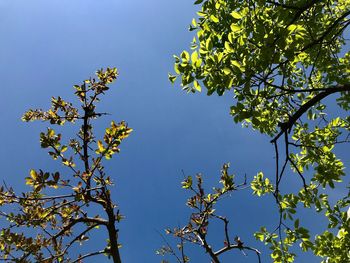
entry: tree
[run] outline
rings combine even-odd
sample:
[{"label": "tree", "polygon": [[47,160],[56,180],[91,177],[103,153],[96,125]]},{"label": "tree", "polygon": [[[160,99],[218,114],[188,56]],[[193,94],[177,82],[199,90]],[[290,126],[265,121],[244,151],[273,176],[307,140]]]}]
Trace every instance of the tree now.
[{"label": "tree", "polygon": [[[333,204],[329,200],[329,194],[335,189],[344,189],[347,184],[342,182],[345,175],[344,164],[336,154],[337,145],[349,142],[350,120],[348,113],[350,106],[350,53],[347,48],[348,41],[345,36],[350,22],[350,2],[345,0],[333,1],[320,0],[296,1],[259,1],[196,0],[194,4],[202,4],[197,19],[193,19],[190,30],[196,32],[191,47],[191,52],[183,51],[180,56],[175,56],[175,75],[169,74],[170,81],[174,83],[177,78],[181,78],[181,87],[188,92],[200,92],[204,87],[208,95],[229,93],[234,95],[230,113],[236,123],[241,123],[270,136],[275,152],[276,165],[274,178],[269,178],[260,172],[250,184],[255,195],[272,194],[276,201],[280,217],[275,230],[267,230],[264,226],[254,236],[271,248],[271,256],[274,262],[294,262],[296,254],[291,249],[298,243],[303,251],[309,251],[322,258],[324,262],[350,262],[350,221],[346,214],[346,210],[350,203],[350,192]],[[297,212],[300,207],[313,208],[317,213],[325,215],[329,223],[327,228],[312,237],[309,230],[302,225]],[[285,177],[294,174],[300,178],[301,188],[297,191],[281,191]],[[199,241],[214,262],[218,262],[219,252],[213,255],[207,249],[206,243],[197,230],[196,239],[186,239],[191,243]],[[186,227],[172,233],[181,238],[181,248],[187,229]],[[201,195],[195,200],[208,206],[210,201],[202,199]],[[179,262],[186,262],[187,258],[183,257]],[[208,216],[201,213],[201,219]],[[331,114],[334,109],[337,113]]]},{"label": "tree", "polygon": [[[30,110],[23,115],[23,120],[27,122],[37,120],[47,121],[52,125],[63,125],[67,122],[74,123],[78,121],[82,123],[76,137],[71,139],[66,143],[62,143],[62,135],[49,128],[40,134],[41,147],[49,150],[49,155],[55,160],[59,161],[68,168],[68,172],[48,172],[32,170],[26,180],[26,184],[31,187],[30,191],[17,195],[12,188],[5,185],[0,188],[0,196],[1,216],[7,218],[8,226],[2,229],[0,235],[0,250],[1,260],[9,262],[81,262],[85,258],[103,254],[113,259],[113,262],[121,262],[119,250],[118,234],[119,230],[117,224],[123,217],[111,198],[110,189],[113,180],[106,174],[103,164],[104,159],[109,159],[116,153],[120,151],[119,145],[132,131],[124,121],[118,123],[112,122],[105,132],[103,139],[97,140],[94,135],[92,121],[106,114],[96,111],[96,104],[104,93],[109,90],[108,86],[116,79],[118,74],[116,68],[108,68],[104,70],[97,70],[97,79],[93,78],[87,79],[80,85],[74,85],[75,93],[80,101],[80,109],[58,97],[51,100],[51,109],[44,111],[40,109]],[[86,242],[94,234],[94,230],[100,228],[106,229],[107,243],[98,250],[80,254],[74,252],[75,245]],[[99,215],[96,211],[101,212],[104,216]]]}]

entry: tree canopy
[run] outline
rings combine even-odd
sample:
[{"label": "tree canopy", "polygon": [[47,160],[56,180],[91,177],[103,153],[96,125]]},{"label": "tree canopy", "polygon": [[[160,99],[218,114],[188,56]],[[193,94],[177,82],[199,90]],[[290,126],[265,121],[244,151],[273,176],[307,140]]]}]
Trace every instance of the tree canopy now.
[{"label": "tree canopy", "polygon": [[[265,245],[271,251],[272,262],[298,262],[302,253],[312,254],[326,263],[350,262],[350,197],[349,180],[345,169],[346,165],[338,151],[339,145],[350,142],[350,54],[348,42],[350,18],[350,1],[302,0],[294,1],[280,0],[262,1],[196,0],[195,4],[201,8],[188,29],[195,34],[190,48],[175,57],[174,73],[169,75],[169,80],[175,84],[179,78],[183,90],[192,93],[205,91],[208,96],[218,95],[232,98],[230,112],[234,122],[257,131],[269,138],[274,154],[274,174],[268,173],[263,165],[255,176],[234,176],[227,162],[222,166],[218,185],[208,189],[203,182],[207,179],[200,174],[185,177],[182,186],[189,194],[186,204],[192,212],[183,225],[166,229],[166,233],[174,236],[178,242],[176,247],[164,237],[164,245],[156,252],[161,255],[169,254],[179,263],[198,262],[187,247],[191,244],[201,248],[208,260],[215,263],[224,262],[226,256],[235,251],[245,254],[252,253],[256,262],[262,262],[260,247]],[[84,262],[95,256],[104,255],[114,262],[122,262],[124,258],[120,252],[122,245],[119,238],[120,222],[124,217],[112,197],[113,179],[104,169],[104,162],[120,151],[120,145],[132,132],[125,121],[111,123],[99,140],[94,121],[108,113],[97,111],[97,104],[119,75],[115,68],[97,70],[96,76],[85,80],[80,85],[74,85],[74,94],[81,103],[77,106],[59,97],[52,97],[50,110],[30,109],[22,117],[25,122],[38,120],[57,126],[40,133],[40,143],[50,156],[65,167],[65,171],[50,172],[32,169],[24,181],[30,190],[20,194],[5,183],[0,187],[0,216],[5,222],[0,233],[0,260],[7,262]],[[276,205],[276,223],[271,229],[271,223],[261,221],[261,228],[252,233],[260,246],[232,234],[232,222],[222,209],[216,209],[224,199],[234,202],[230,197],[237,191],[250,191],[256,198],[269,195]],[[328,223],[324,226],[318,225],[317,233],[305,224],[302,211],[306,208]],[[58,127],[69,123],[80,123],[75,137],[65,140]],[[101,236],[105,242],[95,242],[93,250],[86,246],[87,241]],[[298,190],[290,187],[287,180],[292,177],[299,178]],[[138,224],[142,225],[148,222],[143,216],[137,215]],[[211,235],[216,228],[222,230],[213,242]],[[128,243],[137,254],[139,247]],[[159,215],[153,211],[148,220]],[[136,239],[143,240],[141,230]],[[137,191],[137,187],[132,186],[130,191]]]},{"label": "tree canopy", "polygon": [[[350,120],[348,114],[350,99],[350,53],[348,49],[346,36],[350,20],[350,2],[345,0],[341,1],[258,1],[197,0],[194,4],[202,4],[197,19],[193,19],[190,30],[196,32],[190,51],[183,51],[179,56],[175,56],[175,75],[169,74],[170,81],[175,82],[179,76],[183,90],[190,92],[199,92],[205,88],[208,95],[229,93],[234,97],[230,111],[234,121],[253,128],[270,136],[275,150],[275,176],[269,179],[260,172],[251,183],[252,191],[258,196],[270,193],[274,196],[279,209],[280,219],[275,230],[268,230],[264,227],[254,235],[270,247],[272,251],[271,256],[274,262],[292,262],[296,259],[292,247],[298,243],[303,251],[310,251],[323,258],[323,262],[348,262],[350,258],[350,243],[349,220],[345,211],[350,203],[349,192],[334,204],[328,200],[333,188],[345,188],[344,177],[344,164],[335,153],[338,144],[349,142]],[[299,207],[314,208],[317,213],[325,215],[329,220],[328,228],[321,231],[314,237],[310,235],[309,229],[302,226],[297,212]],[[293,176],[292,172],[300,177],[300,190],[296,192],[280,192],[284,177]],[[334,93],[337,99],[327,99]]]}]

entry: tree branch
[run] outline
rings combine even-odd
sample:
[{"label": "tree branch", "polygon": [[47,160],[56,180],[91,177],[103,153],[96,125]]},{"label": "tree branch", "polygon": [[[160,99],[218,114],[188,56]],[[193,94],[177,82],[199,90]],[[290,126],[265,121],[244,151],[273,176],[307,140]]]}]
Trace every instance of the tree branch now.
[{"label": "tree branch", "polygon": [[261,252],[257,249],[252,247],[244,246],[240,245],[242,244],[236,244],[234,245],[230,245],[221,249],[216,252],[215,253],[216,256],[220,256],[219,255],[224,253],[230,250],[235,249],[243,250],[244,249],[248,250],[253,251],[257,254],[258,260],[259,263],[261,263],[261,258],[260,256]]},{"label": "tree branch", "polygon": [[102,251],[98,251],[86,254],[77,258],[74,262],[73,260],[72,263],[75,263],[82,262],[82,259],[87,258],[93,256],[94,256],[106,253],[106,251],[104,250],[100,250]]},{"label": "tree branch", "polygon": [[350,84],[346,84],[344,85],[339,85],[332,88],[328,88],[328,89],[319,93],[314,97],[301,106],[289,119],[288,121],[284,123],[280,123],[280,128],[281,126],[280,132],[271,140],[271,144],[272,143],[276,142],[283,133],[288,132],[300,117],[308,110],[323,99],[328,96],[334,93],[348,91],[350,91]]}]

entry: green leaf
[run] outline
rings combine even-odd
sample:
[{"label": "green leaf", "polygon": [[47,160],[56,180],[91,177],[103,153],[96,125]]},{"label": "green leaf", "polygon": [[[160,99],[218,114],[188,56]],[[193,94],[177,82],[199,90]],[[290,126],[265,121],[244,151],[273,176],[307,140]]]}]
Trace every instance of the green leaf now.
[{"label": "green leaf", "polygon": [[63,152],[67,151],[68,147],[64,145],[64,146],[61,147],[61,151],[63,154]]},{"label": "green leaf", "polygon": [[236,67],[242,72],[244,72],[245,69],[244,68],[239,62],[235,60],[231,60],[231,64]]},{"label": "green leaf", "polygon": [[196,19],[194,17],[192,20],[192,25],[195,27],[197,27]]},{"label": "green leaf", "polygon": [[294,223],[294,227],[297,228],[299,228],[299,219],[296,219]]},{"label": "green leaf", "polygon": [[241,14],[235,11],[234,11],[232,12],[231,13],[232,17],[236,19],[240,19],[243,17],[240,15]]},{"label": "green leaf", "polygon": [[181,54],[181,59],[182,57],[183,61],[189,61],[190,57],[189,53],[187,51],[183,51]]},{"label": "green leaf", "polygon": [[230,68],[225,67],[223,70],[225,74],[226,75],[230,75],[232,72]]},{"label": "green leaf", "polygon": [[219,20],[215,15],[211,15],[210,18],[213,22],[218,23],[219,21]]},{"label": "green leaf", "polygon": [[37,180],[38,176],[38,175],[36,171],[32,169],[30,172],[30,175],[33,180]]},{"label": "green leaf", "polygon": [[201,92],[201,87],[197,80],[194,81],[194,86],[197,91]]},{"label": "green leaf", "polygon": [[98,149],[98,153],[102,153],[105,149],[101,140],[98,140],[97,143]]},{"label": "green leaf", "polygon": [[176,73],[177,74],[181,74],[181,71],[179,69],[179,64],[174,64],[174,70]]},{"label": "green leaf", "polygon": [[236,32],[241,30],[241,27],[236,24],[232,23],[234,24],[231,24],[230,29],[231,27],[232,32]]},{"label": "green leaf", "polygon": [[192,63],[195,63],[198,59],[198,55],[197,51],[194,51],[191,55],[191,59]]},{"label": "green leaf", "polygon": [[176,80],[177,76],[173,75],[169,73],[168,74],[168,78],[171,83],[172,83],[173,85]]}]

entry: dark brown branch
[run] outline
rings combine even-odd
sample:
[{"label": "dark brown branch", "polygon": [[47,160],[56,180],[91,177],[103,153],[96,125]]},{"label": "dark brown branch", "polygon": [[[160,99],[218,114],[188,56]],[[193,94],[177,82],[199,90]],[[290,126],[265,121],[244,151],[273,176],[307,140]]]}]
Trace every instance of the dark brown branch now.
[{"label": "dark brown branch", "polygon": [[[89,109],[86,107],[84,107],[83,126],[82,125],[83,137],[83,159],[85,171],[86,174],[89,174],[89,163],[88,144],[88,123],[89,117],[88,113]],[[87,181],[87,188],[90,188],[91,176]],[[88,196],[90,193],[90,191],[88,191]]]},{"label": "dark brown branch", "polygon": [[300,52],[302,52],[317,44],[322,43],[322,42],[326,37],[340,22],[342,20],[348,16],[349,14],[350,16],[350,11],[347,11],[341,16],[335,20],[333,24],[326,29],[321,36],[314,41],[308,44],[303,48],[302,48]]},{"label": "dark brown branch", "polygon": [[225,237],[227,244],[227,246],[230,246],[230,240],[228,232],[228,228],[229,220],[225,217],[213,214],[213,216],[223,221],[224,223],[224,229]]},{"label": "dark brown branch", "polygon": [[212,249],[208,244],[206,240],[206,239],[205,235],[204,235],[200,233],[198,233],[203,243],[203,248],[204,246],[205,250],[210,256],[214,263],[220,263],[220,262],[217,256],[213,251]]},{"label": "dark brown branch", "polygon": [[79,223],[95,223],[93,224],[103,225],[107,226],[108,222],[105,220],[101,218],[96,218],[84,217],[80,217],[82,218],[72,219],[71,219],[68,225],[67,225],[59,232],[53,237],[54,239],[62,235],[67,231],[69,230],[75,225]]},{"label": "dark brown branch", "polygon": [[107,201],[105,209],[108,216],[108,221],[107,228],[109,235],[110,245],[111,255],[113,259],[114,263],[121,263],[121,259],[119,250],[118,239],[118,230],[117,230],[115,225],[116,217],[114,213],[113,205],[111,202],[109,194],[107,192],[106,201]]},{"label": "dark brown branch", "polygon": [[294,160],[292,160],[288,157],[289,160],[292,165],[295,169],[302,180],[303,182],[303,186],[306,192],[308,191],[307,188],[307,186],[305,178],[301,172],[299,170],[297,166],[293,161]]},{"label": "dark brown branch", "polygon": [[277,6],[282,7],[286,9],[301,10],[301,7],[290,5],[285,4],[272,1],[267,0],[266,2],[275,6]]},{"label": "dark brown branch", "polygon": [[220,256],[219,255],[224,253],[230,250],[235,249],[244,250],[242,249],[253,251],[257,254],[258,260],[259,263],[261,263],[261,258],[260,256],[261,252],[257,249],[252,247],[244,246],[240,245],[242,244],[236,244],[234,245],[230,245],[225,247],[221,249],[216,252],[215,253],[216,256]]},{"label": "dark brown branch", "polygon": [[86,254],[77,258],[74,262],[73,260],[72,263],[75,263],[82,262],[83,259],[94,256],[99,255],[106,253],[106,251],[104,250],[100,250],[102,251],[98,251]]},{"label": "dark brown branch", "polygon": [[77,241],[82,238],[85,234],[89,232],[93,229],[98,226],[98,224],[94,224],[90,226],[78,235],[72,240],[70,242],[66,247],[63,252],[63,254]]},{"label": "dark brown branch", "polygon": [[[0,195],[1,195],[7,198],[13,198],[18,200],[13,202],[26,201],[43,201],[45,200],[52,201],[56,199],[62,199],[76,196],[76,194],[59,195],[55,196],[50,196],[33,198],[21,197],[18,196],[13,194],[14,195],[9,195],[4,193],[0,193]],[[100,189],[103,187],[93,187],[95,188],[86,189],[91,191]]]},{"label": "dark brown branch", "polygon": [[64,255],[71,246],[78,240],[87,233],[97,226],[98,226],[98,224],[94,224],[90,226],[82,232],[69,242],[62,252],[59,254],[54,255],[51,253],[50,252],[51,256],[52,257],[48,257],[43,260],[43,262],[46,262],[50,260],[50,259],[52,260],[56,258],[58,258]]},{"label": "dark brown branch", "polygon": [[309,9],[314,5],[318,3],[318,2],[322,2],[319,0],[313,0],[307,3],[303,6],[299,8],[297,12],[296,11],[295,15],[288,25],[285,27],[287,27],[294,23],[303,13],[304,12]]},{"label": "dark brown branch", "polygon": [[277,198],[279,191],[279,154],[277,141],[273,142],[275,150],[275,156],[276,154],[275,159],[276,167],[275,182],[276,186],[275,193],[276,200],[277,202]]},{"label": "dark brown branch", "polygon": [[323,99],[328,96],[334,93],[348,91],[350,91],[350,84],[347,84],[343,85],[339,85],[328,89],[319,93],[314,97],[301,106],[289,119],[287,122],[279,124],[281,128],[279,133],[271,140],[271,144],[277,141],[282,134],[289,131],[296,122],[304,113]]},{"label": "dark brown branch", "polygon": [[263,83],[268,86],[274,88],[281,90],[286,92],[287,93],[278,94],[274,96],[268,97],[270,98],[279,96],[292,93],[311,92],[327,91],[330,88],[320,88],[296,89],[292,89],[284,87],[284,85],[277,85],[269,82],[265,79],[256,75],[255,77]]}]

